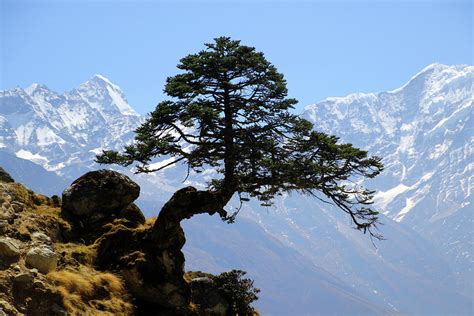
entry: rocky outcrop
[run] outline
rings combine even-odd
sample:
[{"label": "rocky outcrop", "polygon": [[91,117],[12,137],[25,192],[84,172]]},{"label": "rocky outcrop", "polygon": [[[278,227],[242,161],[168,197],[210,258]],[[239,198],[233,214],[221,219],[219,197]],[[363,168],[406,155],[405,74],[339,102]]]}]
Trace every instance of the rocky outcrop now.
[{"label": "rocky outcrop", "polygon": [[166,308],[186,308],[190,302],[190,292],[189,287],[183,278],[184,272],[184,256],[181,251],[184,241],[184,233],[179,226],[179,221],[172,224],[178,226],[177,233],[169,234],[170,243],[163,243],[154,238],[150,238],[151,226],[137,227],[145,223],[145,218],[140,210],[133,202],[138,196],[140,190],[138,185],[129,178],[116,172],[107,170],[101,170],[87,173],[75,181],[63,192],[62,201],[62,214],[72,223],[73,232],[69,239],[97,245],[97,254],[95,262],[100,269],[120,271],[134,297],[138,300],[155,307],[160,306]]},{"label": "rocky outcrop", "polygon": [[37,194],[15,182],[0,182],[0,295],[0,314],[53,315],[137,314],[154,315],[230,315],[231,304],[213,282],[206,279],[185,279],[184,266],[185,259],[181,250],[186,239],[180,224],[183,219],[191,217],[196,212],[195,207],[203,208],[214,195],[189,187],[178,191],[162,210],[157,220],[146,220],[141,211],[133,202],[139,194],[139,186],[127,177],[114,171],[102,170],[85,174],[64,191],[62,201],[58,197],[50,198]]},{"label": "rocky outcrop", "polygon": [[186,240],[181,224],[182,219],[191,217],[194,213],[192,207],[207,202],[203,196],[194,196],[198,191],[192,187],[186,187],[176,192],[171,199],[162,209],[155,223],[143,230],[139,231],[124,227],[118,227],[105,234],[98,242],[97,264],[103,269],[119,269],[132,290],[136,298],[148,304],[173,309],[185,308],[191,301],[191,291],[189,285],[184,279],[184,267],[185,259],[182,250]]},{"label": "rocky outcrop", "polygon": [[56,288],[49,282],[45,273],[57,267],[50,262],[47,269],[43,269],[41,263],[29,265],[29,250],[39,247],[48,247],[49,251],[46,256],[55,256],[53,241],[51,235],[56,242],[60,231],[67,227],[67,224],[59,228],[63,223],[59,216],[59,210],[51,209],[50,199],[29,190],[22,185],[13,181],[5,181],[4,176],[0,182],[0,198],[1,202],[0,211],[0,262],[0,315],[59,315],[52,310],[51,306],[60,306],[61,298]]},{"label": "rocky outcrop", "polygon": [[133,305],[129,302],[130,297],[120,277],[106,272],[97,271],[90,264],[92,260],[79,261],[73,258],[77,254],[92,257],[96,251],[77,241],[77,236],[72,231],[72,227],[75,223],[62,216],[61,211],[58,207],[61,202],[59,198],[50,198],[37,194],[16,182],[0,181],[0,315],[95,315],[99,314],[126,315],[133,314]]},{"label": "rocky outcrop", "polygon": [[64,191],[62,195],[62,203],[61,207],[63,216],[71,222],[76,236],[89,244],[93,242],[107,231],[106,225],[112,222],[116,219],[123,219],[122,223],[128,227],[136,227],[145,222],[145,218],[139,207],[132,203],[139,195],[140,187],[128,177],[117,172],[109,170],[99,170],[87,173],[73,182],[71,186]]},{"label": "rocky outcrop", "polygon": [[184,256],[178,247],[175,252],[164,249],[150,237],[150,224],[139,229],[133,229],[120,225],[115,227],[101,237],[98,241],[97,255],[95,263],[101,269],[120,271],[134,297],[145,306],[150,306],[152,310],[159,310],[163,313],[168,310],[175,310],[186,309],[190,302],[190,289],[183,277],[184,273]]}]

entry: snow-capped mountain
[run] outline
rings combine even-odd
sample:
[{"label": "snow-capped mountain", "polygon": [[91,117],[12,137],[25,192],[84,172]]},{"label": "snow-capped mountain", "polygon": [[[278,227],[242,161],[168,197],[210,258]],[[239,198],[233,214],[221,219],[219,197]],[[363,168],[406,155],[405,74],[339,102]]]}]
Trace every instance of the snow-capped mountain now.
[{"label": "snow-capped mountain", "polygon": [[133,137],[133,130],[137,127],[141,120],[140,116],[129,106],[120,88],[101,75],[96,75],[89,80],[73,90],[63,94],[59,94],[42,85],[34,84],[24,89],[19,88],[0,92],[0,146],[19,157],[30,160],[41,165],[46,169],[63,175],[74,176],[93,165],[92,160],[95,154],[103,148],[117,148]]},{"label": "snow-capped mountain", "polygon": [[[330,301],[357,304],[360,311],[369,309],[377,314],[392,312],[424,314],[442,313],[461,314],[472,311],[473,247],[473,219],[472,214],[473,158],[472,108],[473,102],[472,66],[449,66],[434,64],[424,69],[400,88],[389,92],[353,94],[345,97],[331,98],[305,108],[302,116],[313,122],[316,129],[340,136],[342,141],[351,143],[383,158],[387,169],[367,186],[377,189],[376,206],[383,214],[381,231],[388,240],[373,246],[367,236],[351,229],[349,220],[338,210],[303,196],[282,196],[274,208],[264,209],[255,203],[249,203],[241,210],[242,225],[223,225],[221,230],[217,224],[199,216],[185,225],[188,239],[185,250],[190,268],[220,272],[236,266],[247,271],[261,289],[260,310],[275,315],[291,312],[291,306],[300,306],[302,315],[319,310],[336,313],[342,309],[331,309],[312,297],[322,295],[321,289],[327,288],[331,295]],[[43,86],[35,84],[25,89],[18,88],[0,92],[0,147],[10,155],[29,160],[63,177],[75,178],[87,170],[99,168],[92,160],[101,149],[119,149],[133,138],[133,131],[143,120],[128,104],[120,89],[103,76],[96,75],[91,79],[70,92],[59,94]],[[156,215],[158,209],[182,183],[186,176],[184,165],[176,165],[154,174],[133,177],[142,186],[141,204],[148,215]],[[210,169],[198,175],[191,175],[185,184],[198,186],[212,178],[214,170]],[[351,299],[345,300],[340,296],[349,295]]]},{"label": "snow-capped mountain", "polygon": [[450,66],[434,64],[427,67],[413,77],[402,87],[393,91],[378,93],[360,93],[338,98],[329,98],[321,102],[306,107],[303,116],[314,123],[318,129],[340,136],[342,141],[351,143],[383,158],[386,169],[376,180],[368,184],[378,190],[375,200],[377,208],[387,216],[412,228],[422,236],[440,246],[451,262],[453,270],[472,288],[473,266],[474,262],[473,243],[474,219],[473,215],[474,155],[473,111],[474,95],[473,78],[474,66]]}]

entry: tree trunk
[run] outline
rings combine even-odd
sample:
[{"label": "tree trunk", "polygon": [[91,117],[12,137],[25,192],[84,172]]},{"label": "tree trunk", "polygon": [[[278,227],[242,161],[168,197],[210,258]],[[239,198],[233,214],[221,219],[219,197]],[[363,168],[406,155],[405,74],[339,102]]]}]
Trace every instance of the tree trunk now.
[{"label": "tree trunk", "polygon": [[203,191],[199,191],[192,187],[187,187],[177,191],[161,210],[158,217],[153,226],[146,230],[134,229],[119,225],[103,236],[98,243],[98,255],[96,261],[97,266],[103,269],[119,269],[136,299],[150,306],[151,310],[157,306],[173,310],[187,308],[190,302],[190,288],[184,279],[184,267],[185,259],[182,250],[186,240],[184,232],[181,226],[181,221],[198,214],[206,213],[211,215],[218,213],[222,218],[226,218],[227,214],[223,209],[232,196],[231,192],[227,193]]},{"label": "tree trunk", "polygon": [[223,218],[227,218],[227,212],[223,209],[233,195],[231,193],[225,194],[221,192],[198,191],[193,187],[186,187],[175,192],[171,199],[163,206],[152,228],[148,238],[154,247],[154,259],[158,265],[164,267],[164,271],[168,276],[164,285],[169,288],[177,288],[169,293],[170,297],[169,302],[176,302],[176,305],[184,303],[188,305],[190,301],[189,292],[189,286],[184,280],[184,268],[185,260],[182,249],[186,241],[184,232],[181,226],[181,221],[190,218],[195,215],[206,213],[210,215],[217,213]]}]

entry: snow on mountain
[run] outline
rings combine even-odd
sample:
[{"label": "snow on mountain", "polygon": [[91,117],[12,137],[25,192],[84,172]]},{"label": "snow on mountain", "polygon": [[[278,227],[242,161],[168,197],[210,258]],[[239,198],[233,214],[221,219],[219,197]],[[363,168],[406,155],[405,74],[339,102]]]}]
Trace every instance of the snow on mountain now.
[{"label": "snow on mountain", "polygon": [[94,155],[103,148],[118,148],[133,137],[133,130],[138,126],[142,119],[128,104],[126,99],[120,88],[101,75],[96,75],[89,80],[71,91],[61,94],[52,91],[44,85],[34,84],[24,89],[19,88],[0,92],[0,144],[21,158],[29,159],[41,165],[46,169],[64,175],[73,177],[91,168]]},{"label": "snow on mountain", "polygon": [[126,115],[139,116],[128,103],[124,95],[119,87],[103,76],[96,74],[88,81],[82,84],[77,88],[68,93],[68,96],[73,99],[77,98],[85,101],[93,108],[99,111],[105,119],[112,117],[118,114]]},{"label": "snow on mountain", "polygon": [[474,255],[473,250],[473,200],[474,170],[473,98],[474,94],[473,79],[474,67],[465,65],[451,66],[434,64],[427,67],[413,77],[401,88],[388,92],[364,94],[354,94],[339,98],[330,98],[305,108],[303,116],[314,123],[317,129],[340,136],[342,141],[352,143],[367,150],[371,153],[382,157],[387,169],[379,177],[369,184],[379,190],[375,198],[376,206],[387,216],[412,228],[422,236],[440,246],[444,253],[451,259],[452,267],[468,287],[472,287]]}]

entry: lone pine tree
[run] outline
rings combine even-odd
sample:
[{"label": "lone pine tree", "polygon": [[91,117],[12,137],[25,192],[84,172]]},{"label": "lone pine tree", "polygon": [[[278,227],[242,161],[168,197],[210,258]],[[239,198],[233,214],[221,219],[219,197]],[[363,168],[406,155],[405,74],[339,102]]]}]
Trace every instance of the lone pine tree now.
[{"label": "lone pine tree", "polygon": [[[177,67],[182,73],[167,79],[164,92],[172,98],[158,104],[148,118],[136,131],[135,143],[125,146],[124,152],[106,151],[96,157],[99,163],[128,166],[136,162],[137,173],[147,173],[159,171],[174,163],[183,162],[188,166],[188,171],[201,172],[207,168],[215,168],[219,176],[210,182],[208,188],[200,191],[190,187],[178,191],[162,209],[153,229],[153,234],[161,240],[167,238],[168,220],[179,224],[180,220],[202,213],[214,214],[218,213],[223,220],[231,222],[236,215],[225,212],[224,207],[236,193],[242,202],[255,197],[264,205],[270,205],[274,197],[285,192],[295,191],[326,199],[350,216],[355,227],[376,237],[381,238],[371,230],[378,222],[378,213],[370,208],[374,192],[354,184],[355,177],[374,178],[383,168],[380,157],[369,157],[367,152],[346,144],[339,143],[337,137],[314,131],[311,123],[289,112],[298,101],[287,97],[286,81],[281,73],[265,58],[264,54],[227,37],[219,37],[200,52],[183,57]],[[173,162],[153,169],[150,164],[153,158],[161,156],[174,158]]]},{"label": "lone pine tree", "polygon": [[[190,303],[190,287],[184,280],[184,256],[181,250],[185,242],[181,221],[200,213],[219,214],[224,221],[233,222],[236,213],[228,214],[225,210],[226,205],[235,194],[242,202],[254,198],[269,206],[275,196],[292,191],[304,193],[331,202],[349,215],[356,228],[381,239],[372,229],[378,222],[378,213],[370,208],[374,192],[355,184],[357,177],[373,178],[383,170],[380,158],[368,156],[367,152],[346,144],[339,143],[337,137],[314,131],[313,124],[289,112],[298,101],[287,97],[286,81],[273,65],[266,60],[264,54],[227,37],[219,37],[199,53],[186,56],[177,64],[182,73],[167,79],[164,91],[172,98],[158,104],[148,118],[136,131],[135,141],[121,152],[105,151],[95,159],[100,163],[128,166],[136,162],[136,173],[156,172],[176,163],[185,163],[190,171],[201,172],[207,168],[214,168],[218,175],[203,191],[190,186],[178,190],[163,207],[152,227],[142,232],[119,230],[117,237],[110,235],[98,249],[114,249],[115,257],[102,264],[119,264],[126,272],[124,276],[138,276],[142,290],[135,294],[137,299],[153,304],[157,303],[168,308],[182,308]],[[152,162],[155,157],[172,158],[172,162],[154,168]],[[131,258],[138,254],[144,255],[140,260],[123,262],[122,258]]]}]

